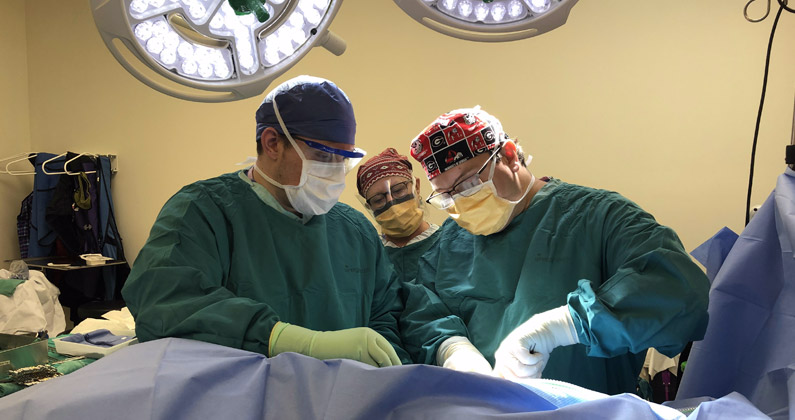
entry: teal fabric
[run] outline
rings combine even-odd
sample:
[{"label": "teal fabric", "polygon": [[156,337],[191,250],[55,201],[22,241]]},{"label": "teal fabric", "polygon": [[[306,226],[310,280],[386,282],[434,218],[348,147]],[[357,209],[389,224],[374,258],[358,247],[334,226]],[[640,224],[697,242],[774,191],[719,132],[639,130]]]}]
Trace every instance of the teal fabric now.
[{"label": "teal fabric", "polygon": [[407,285],[406,308],[401,320],[404,345],[418,363],[434,363],[438,344],[453,335],[467,336],[492,364],[494,352],[503,338],[532,315],[568,304],[581,344],[554,349],[544,372],[544,377],[561,380],[605,393],[634,392],[647,347],[654,347],[669,357],[679,353],[689,341],[703,338],[707,322],[707,297],[709,284],[705,275],[685,252],[676,234],[669,228],[657,224],[653,217],[617,193],[569,184],[553,179],[542,188],[525,211],[515,218],[504,231],[488,236],[474,236],[450,220],[443,225],[439,245],[424,255],[420,263],[416,280]]},{"label": "teal fabric", "polygon": [[136,321],[136,332],[140,342],[169,337],[189,338],[267,354],[271,330],[279,320],[315,330],[333,330],[369,326],[389,340],[403,362],[411,362],[398,337],[398,318],[402,308],[398,282],[373,226],[361,213],[342,203],[335,205],[328,214],[311,218],[306,224],[280,213],[260,199],[249,184],[235,172],[186,186],[171,198],[162,209],[122,291],[123,296]]},{"label": "teal fabric", "polygon": [[17,287],[26,280],[20,279],[0,279],[0,294],[7,296],[12,297]]},{"label": "teal fabric", "polygon": [[437,243],[441,231],[437,230],[427,238],[418,242],[400,248],[394,247],[385,247],[388,256],[394,267],[399,279],[403,283],[413,280],[416,276],[418,268],[418,264],[421,256]]},{"label": "teal fabric", "polygon": [[290,212],[282,207],[273,195],[263,186],[255,182],[247,176],[248,169],[242,171],[238,172],[238,177],[249,185],[261,200],[275,210],[293,220],[302,220],[302,217]]}]

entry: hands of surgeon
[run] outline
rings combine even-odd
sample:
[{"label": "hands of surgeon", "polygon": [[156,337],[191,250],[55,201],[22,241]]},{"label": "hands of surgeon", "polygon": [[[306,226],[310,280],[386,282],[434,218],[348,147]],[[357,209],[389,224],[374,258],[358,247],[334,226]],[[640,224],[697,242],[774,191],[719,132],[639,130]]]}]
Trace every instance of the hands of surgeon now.
[{"label": "hands of surgeon", "polygon": [[437,351],[437,364],[447,368],[459,371],[480,373],[486,375],[492,375],[492,369],[490,364],[471,342],[465,337],[456,336],[446,339],[439,347]]},{"label": "hands of surgeon", "polygon": [[283,322],[278,322],[271,332],[269,346],[271,358],[283,352],[295,352],[323,360],[328,359],[342,358],[356,360],[377,367],[384,367],[402,365],[400,360],[391,344],[379,333],[368,327],[353,328],[335,331],[316,331]]},{"label": "hands of surgeon", "polygon": [[503,340],[495,353],[495,362],[494,375],[500,377],[514,381],[529,378],[540,378],[552,350],[557,347],[580,343],[567,304],[558,308],[534,315],[527,321],[520,325]]}]

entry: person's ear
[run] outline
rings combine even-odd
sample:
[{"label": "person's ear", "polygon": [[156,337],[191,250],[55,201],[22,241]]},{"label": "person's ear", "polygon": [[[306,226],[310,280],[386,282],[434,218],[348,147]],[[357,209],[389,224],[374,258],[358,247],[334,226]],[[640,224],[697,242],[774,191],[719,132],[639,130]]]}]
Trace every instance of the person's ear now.
[{"label": "person's ear", "polygon": [[510,168],[512,172],[517,172],[521,166],[519,161],[517,149],[516,144],[511,140],[507,140],[502,148],[502,153],[505,164]]},{"label": "person's ear", "polygon": [[420,181],[419,177],[414,177],[415,181],[415,187],[416,195],[419,196],[420,196]]},{"label": "person's ear", "polygon": [[261,133],[260,141],[263,153],[271,159],[277,161],[284,151],[284,142],[280,139],[277,131],[273,127],[268,127]]}]

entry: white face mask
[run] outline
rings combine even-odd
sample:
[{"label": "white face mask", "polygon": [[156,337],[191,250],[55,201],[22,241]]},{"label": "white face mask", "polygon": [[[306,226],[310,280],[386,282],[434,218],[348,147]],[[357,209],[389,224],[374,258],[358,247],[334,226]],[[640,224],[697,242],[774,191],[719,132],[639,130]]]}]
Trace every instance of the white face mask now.
[{"label": "white face mask", "polygon": [[302,160],[301,176],[298,185],[283,185],[270,178],[255,164],[254,170],[267,181],[273,185],[284,190],[290,203],[294,210],[304,215],[321,215],[327,213],[338,201],[345,187],[345,180],[346,168],[344,162],[322,162],[306,159],[303,153],[287,129],[280,115],[274,98],[273,105],[276,116],[285,135]]}]

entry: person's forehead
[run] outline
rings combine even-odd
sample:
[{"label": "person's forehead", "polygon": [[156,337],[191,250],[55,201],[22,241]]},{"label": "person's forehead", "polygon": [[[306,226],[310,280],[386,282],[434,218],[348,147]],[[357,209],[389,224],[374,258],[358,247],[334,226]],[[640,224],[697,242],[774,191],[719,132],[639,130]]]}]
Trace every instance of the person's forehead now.
[{"label": "person's forehead", "polygon": [[405,182],[410,180],[404,177],[396,176],[387,176],[376,181],[365,193],[365,197],[370,197],[376,194],[383,193],[387,192],[392,186],[398,183]]},{"label": "person's forehead", "polygon": [[459,165],[450,169],[439,175],[429,180],[432,187],[435,191],[445,191],[451,188],[465,177],[474,174],[483,164],[488,159],[489,155],[485,153],[474,157]]}]

